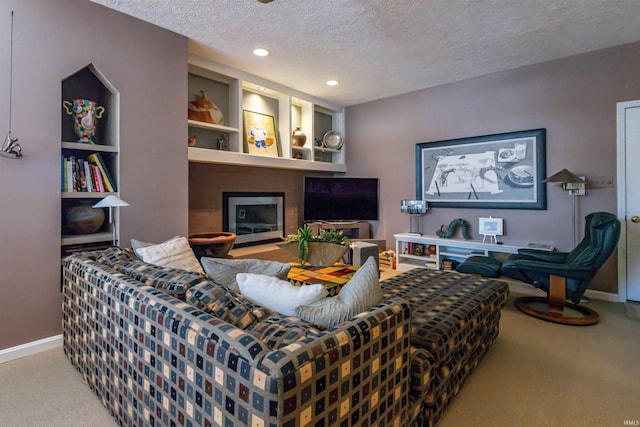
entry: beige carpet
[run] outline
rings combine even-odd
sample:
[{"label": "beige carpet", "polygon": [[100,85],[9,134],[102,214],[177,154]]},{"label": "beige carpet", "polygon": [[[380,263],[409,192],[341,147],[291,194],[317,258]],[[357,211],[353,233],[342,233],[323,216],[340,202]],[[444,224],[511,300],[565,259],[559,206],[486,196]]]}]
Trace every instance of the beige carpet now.
[{"label": "beige carpet", "polygon": [[[513,306],[513,297],[519,295],[513,291],[508,306],[503,310],[500,336],[444,414],[438,427],[469,426],[623,426],[626,420],[636,424],[640,418],[640,322],[625,318],[623,304],[595,301],[590,304],[602,315],[601,324],[588,327],[572,327],[544,322],[519,313]],[[114,426],[114,422],[97,398],[83,382],[81,376],[68,362],[60,348],[0,365],[0,426]]]}]

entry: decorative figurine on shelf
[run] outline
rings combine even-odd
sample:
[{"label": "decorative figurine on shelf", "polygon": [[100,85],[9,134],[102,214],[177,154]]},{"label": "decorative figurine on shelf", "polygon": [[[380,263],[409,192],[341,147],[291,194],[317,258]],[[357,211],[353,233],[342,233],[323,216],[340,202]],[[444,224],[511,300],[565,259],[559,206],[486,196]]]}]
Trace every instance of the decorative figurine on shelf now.
[{"label": "decorative figurine on shelf", "polygon": [[217,149],[223,151],[229,151],[229,147],[226,141],[224,134],[221,134],[217,139]]},{"label": "decorative figurine on shelf", "polygon": [[74,131],[79,138],[78,143],[94,144],[93,137],[96,131],[96,120],[101,118],[105,111],[105,108],[101,106],[97,106],[95,101],[83,99],[74,99],[73,102],[69,101],[63,101],[63,106],[68,114],[73,116],[74,122]]},{"label": "decorative figurine on shelf", "polygon": [[195,134],[193,137],[188,138],[188,146],[191,147],[195,146],[197,142],[197,138]]},{"label": "decorative figurine on shelf", "polygon": [[206,91],[201,90],[201,97],[189,102],[188,107],[188,119],[218,125],[224,125],[224,117],[222,111],[210,100],[207,97]]},{"label": "decorative figurine on shelf", "polygon": [[462,234],[465,240],[472,239],[468,232],[469,230],[469,224],[463,219],[459,218],[452,221],[449,225],[447,230],[443,229],[446,227],[443,224],[440,229],[436,231],[437,235],[442,238],[452,238],[454,235],[457,227],[460,226]]}]

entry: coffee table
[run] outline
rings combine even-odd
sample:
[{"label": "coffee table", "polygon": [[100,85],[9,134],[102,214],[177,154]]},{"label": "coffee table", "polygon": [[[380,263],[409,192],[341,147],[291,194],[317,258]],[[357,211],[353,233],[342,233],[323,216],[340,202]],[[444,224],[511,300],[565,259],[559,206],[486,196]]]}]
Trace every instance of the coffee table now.
[{"label": "coffee table", "polygon": [[341,264],[335,264],[332,266],[326,266],[322,267],[316,266],[306,266],[302,267],[297,263],[290,263],[291,267],[288,276],[289,282],[296,286],[300,286],[310,284],[322,284],[328,291],[330,296],[334,296],[338,294],[343,285],[347,283],[359,268],[356,266]]}]

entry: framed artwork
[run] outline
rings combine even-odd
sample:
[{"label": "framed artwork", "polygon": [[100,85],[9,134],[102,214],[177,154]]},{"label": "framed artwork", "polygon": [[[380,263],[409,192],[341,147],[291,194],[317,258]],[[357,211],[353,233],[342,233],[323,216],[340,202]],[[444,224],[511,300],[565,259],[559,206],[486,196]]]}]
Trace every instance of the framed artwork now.
[{"label": "framed artwork", "polygon": [[279,157],[279,152],[275,128],[274,116],[243,110],[243,115],[245,131],[245,136],[244,140],[247,153],[274,157]]},{"label": "framed artwork", "polygon": [[479,217],[479,234],[486,235],[499,236],[503,236],[503,218],[495,218],[491,217],[487,218]]},{"label": "framed artwork", "polygon": [[546,161],[545,157],[546,129],[531,130],[423,143],[416,144],[416,198],[425,200],[433,207],[528,209],[546,209],[546,186],[542,181],[546,176]]}]

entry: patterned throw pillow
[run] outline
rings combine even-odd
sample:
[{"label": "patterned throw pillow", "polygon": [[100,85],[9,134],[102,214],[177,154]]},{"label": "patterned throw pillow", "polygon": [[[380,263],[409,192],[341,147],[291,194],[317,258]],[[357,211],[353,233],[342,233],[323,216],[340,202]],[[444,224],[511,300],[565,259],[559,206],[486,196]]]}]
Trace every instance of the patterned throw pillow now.
[{"label": "patterned throw pillow", "polygon": [[237,293],[240,292],[236,279],[237,273],[252,273],[273,276],[286,281],[290,268],[289,264],[273,261],[250,259],[237,259],[239,260],[220,258],[202,257],[201,262],[204,269],[211,280],[224,286]]},{"label": "patterned throw pillow", "polygon": [[188,289],[186,296],[186,302],[231,324],[241,329],[245,329],[258,321],[276,313],[262,307],[254,305],[249,301],[241,296],[235,294],[223,286],[219,285],[208,280]]},{"label": "patterned throw pillow", "polygon": [[374,258],[370,257],[365,263],[342,288],[337,296],[322,299],[312,304],[298,306],[296,310],[297,316],[304,320],[325,328],[330,328],[353,317],[379,303],[383,300],[383,294],[379,282],[377,265]]},{"label": "patterned throw pillow", "polygon": [[144,262],[136,257],[134,261],[127,261],[115,263],[111,267],[115,270],[128,276],[140,282],[153,287],[175,297],[183,300],[187,290],[193,286],[202,282],[207,278],[202,274],[185,270],[158,266]]},{"label": "patterned throw pillow", "polygon": [[123,248],[114,246],[106,249],[102,251],[97,252],[96,261],[101,263],[112,267],[115,263],[126,262],[139,261],[139,259],[134,253],[131,249]]},{"label": "patterned throw pillow", "polygon": [[186,270],[204,274],[202,267],[196,258],[186,238],[181,236],[177,236],[160,244],[138,248],[137,253],[142,259],[145,262],[160,266]]}]

